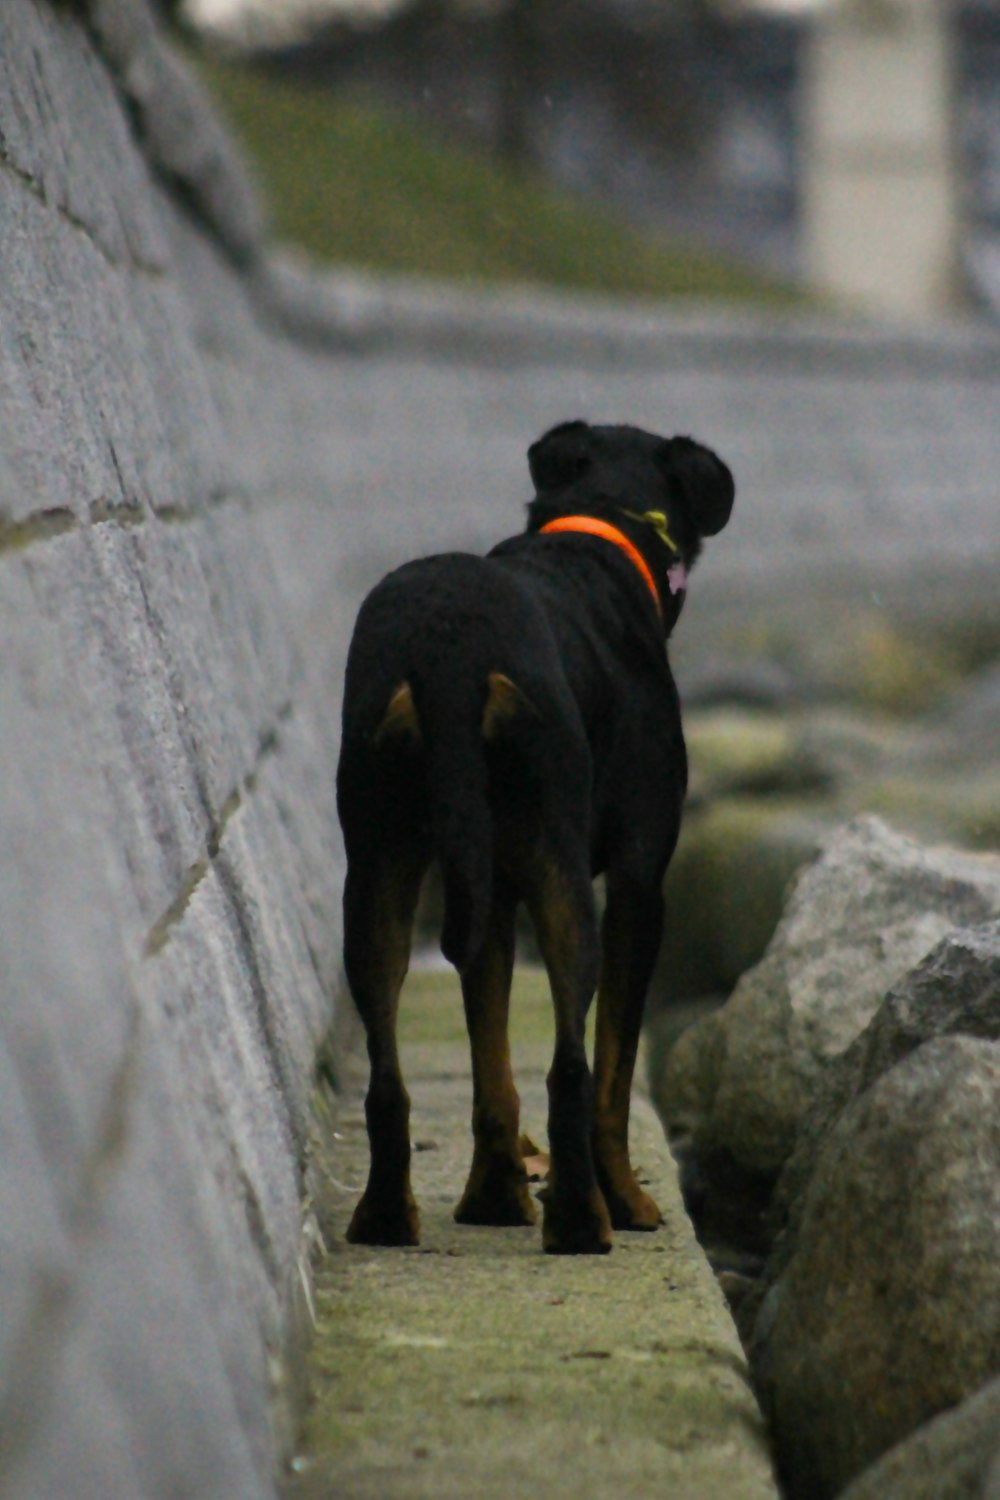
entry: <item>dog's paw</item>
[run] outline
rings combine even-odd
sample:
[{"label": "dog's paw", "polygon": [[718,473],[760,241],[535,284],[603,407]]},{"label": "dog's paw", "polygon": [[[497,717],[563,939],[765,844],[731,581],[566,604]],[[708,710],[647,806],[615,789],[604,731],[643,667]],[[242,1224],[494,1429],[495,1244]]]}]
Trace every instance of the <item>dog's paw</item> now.
[{"label": "dog's paw", "polygon": [[508,1180],[500,1185],[475,1186],[470,1182],[454,1211],[455,1222],[470,1225],[505,1227],[530,1226],[536,1222],[536,1210],[525,1181]]},{"label": "dog's paw", "polygon": [[604,1196],[614,1230],[653,1231],[664,1221],[656,1201],[641,1188],[630,1163],[624,1155],[602,1154],[599,1140],[595,1145],[595,1164],[597,1179]]},{"label": "dog's paw", "polygon": [[419,1214],[415,1201],[409,1196],[398,1202],[373,1199],[367,1192],[357,1204],[345,1237],[350,1243],[399,1247],[418,1245],[420,1231]]},{"label": "dog's paw", "polygon": [[664,1220],[656,1201],[636,1185],[626,1194],[619,1194],[605,1187],[604,1190],[612,1225],[616,1230],[639,1231],[655,1231]]},{"label": "dog's paw", "polygon": [[543,1221],[543,1249],[549,1254],[606,1254],[612,1249],[612,1227],[608,1210],[601,1192],[596,1188],[583,1200],[566,1201],[553,1191],[545,1198]]}]

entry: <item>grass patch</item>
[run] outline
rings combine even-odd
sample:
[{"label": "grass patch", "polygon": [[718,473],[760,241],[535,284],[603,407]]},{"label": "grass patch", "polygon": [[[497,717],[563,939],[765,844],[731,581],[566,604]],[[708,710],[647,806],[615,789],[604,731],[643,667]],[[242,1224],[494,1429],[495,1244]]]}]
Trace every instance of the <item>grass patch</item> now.
[{"label": "grass patch", "polygon": [[636,231],[614,215],[500,168],[490,156],[431,138],[411,123],[352,98],[316,86],[281,81],[249,66],[198,58],[198,67],[221,111],[243,143],[269,200],[275,231],[320,259],[379,270],[482,281],[535,282],[618,295],[738,300],[790,305],[805,300],[796,291],[724,260]]},{"label": "grass patch", "polygon": [[[398,1032],[401,1046],[455,1044],[466,1046],[466,1031],[459,979],[453,970],[417,970],[410,972],[405,982],[400,1002]],[[554,1041],[554,1019],[549,987],[544,970],[539,966],[518,964],[515,968],[511,997],[509,1030],[513,1048],[527,1051],[539,1045],[550,1051]]]}]

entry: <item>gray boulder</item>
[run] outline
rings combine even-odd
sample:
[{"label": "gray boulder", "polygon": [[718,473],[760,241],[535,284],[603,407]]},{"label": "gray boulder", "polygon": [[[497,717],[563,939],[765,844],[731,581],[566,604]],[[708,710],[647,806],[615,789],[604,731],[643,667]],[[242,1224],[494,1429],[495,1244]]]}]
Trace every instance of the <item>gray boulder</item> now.
[{"label": "gray boulder", "polygon": [[796,1254],[762,1307],[754,1356],[758,1388],[771,1413],[778,1458],[794,1500],[826,1500],[892,1446],[933,1417],[975,1392],[1000,1370],[1000,1103],[1000,1044],[966,1037],[932,1040],[889,1071],[842,1114],[823,1148],[805,1198]]},{"label": "gray boulder", "polygon": [[687,1135],[700,1175],[710,1180],[721,1171],[729,1183],[734,1171],[772,1184],[795,1144],[796,1136],[830,1060],[845,1050],[866,1027],[887,991],[923,958],[953,927],[981,923],[1000,912],[1000,859],[924,847],[893,832],[877,818],[861,818],[834,835],[816,861],[801,874],[763,960],[742,978],[725,1007],[686,1035],[668,1060],[659,1099],[669,1130]]},{"label": "gray boulder", "polygon": [[1000,1042],[1000,920],[974,928],[957,929],[947,935],[915,969],[890,991],[866,1030],[822,1075],[814,1100],[802,1122],[794,1149],[775,1191],[774,1220],[794,1228],[801,1202],[827,1135],[844,1109],[883,1075],[927,1041],[949,1035],[964,1035]]},{"label": "gray boulder", "polygon": [[650,993],[654,1009],[668,1010],[688,1000],[710,996],[721,1000],[731,993],[742,973],[761,959],[780,919],[792,876],[815,857],[830,828],[807,806],[774,798],[730,797],[693,811],[687,819],[664,886],[668,920]]},{"label": "gray boulder", "polygon": [[1000,1379],[995,1379],[953,1409],[940,1414],[880,1458],[842,1492],[841,1500],[997,1500],[1000,1495],[997,1467],[1000,1456]]},{"label": "gray boulder", "polygon": [[766,1338],[765,1324],[759,1333],[755,1325],[772,1286],[782,1277],[796,1250],[806,1194],[827,1137],[843,1111],[890,1069],[930,1039],[959,1034],[1000,1042],[1000,921],[974,928],[958,929],[948,934],[922,963],[891,990],[866,1030],[820,1077],[812,1103],[799,1128],[795,1148],[778,1181],[762,1235],[771,1248],[763,1272],[741,1302],[737,1317],[746,1343]]},{"label": "gray boulder", "polygon": [[940,706],[938,716],[946,746],[951,749],[961,747],[962,758],[966,761],[980,759],[993,761],[1000,731],[1000,662],[993,662],[952,692]]}]

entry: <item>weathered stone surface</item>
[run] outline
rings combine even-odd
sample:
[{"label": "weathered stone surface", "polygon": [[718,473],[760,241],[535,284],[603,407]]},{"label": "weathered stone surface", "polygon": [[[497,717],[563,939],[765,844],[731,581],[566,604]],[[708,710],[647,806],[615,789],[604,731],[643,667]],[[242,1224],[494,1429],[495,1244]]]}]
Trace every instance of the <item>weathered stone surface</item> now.
[{"label": "weathered stone surface", "polygon": [[[6,7],[1,29],[6,85],[0,93],[0,132],[4,145],[4,158],[28,189],[86,238],[90,249],[117,266],[133,264],[161,273],[167,266],[166,246],[149,198],[147,167],[131,141],[129,124],[108,71],[80,20],[82,9],[36,2]],[[145,7],[134,6],[132,11],[139,16]]]},{"label": "weathered stone surface", "polygon": [[[148,139],[137,140],[119,79],[76,8],[15,0],[0,18],[0,234],[4,272],[0,301],[0,697],[4,774],[0,781],[0,931],[3,935],[2,1082],[0,1485],[10,1496],[272,1495],[274,1371],[296,1328],[301,1176],[313,1055],[332,1025],[340,857],[330,788],[335,747],[320,661],[306,666],[289,627],[285,599],[303,584],[278,581],[262,507],[274,495],[280,448],[294,445],[293,384],[313,378],[306,359],[267,333],[227,251],[180,211],[164,160],[150,170]],[[179,114],[161,90],[158,116],[197,146],[198,113]],[[147,62],[161,44],[143,5],[119,9],[146,34]],[[133,85],[144,83],[141,50],[132,49]],[[272,383],[284,401],[259,400]]]},{"label": "weathered stone surface", "polygon": [[942,1036],[963,1035],[1000,1042],[1000,920],[979,927],[957,929],[947,934],[923,961],[892,988],[861,1035],[823,1071],[797,1134],[795,1147],[780,1177],[775,1196],[775,1216],[794,1219],[826,1137],[843,1110],[893,1067],[926,1042]]},{"label": "weathered stone surface", "polygon": [[217,240],[238,263],[248,264],[263,250],[263,223],[260,206],[241,161],[191,73],[181,65],[163,35],[153,10],[132,0],[86,0],[90,27],[118,85],[126,96],[146,162],[172,185],[182,186],[185,200]]},{"label": "weathered stone surface", "polygon": [[932,1419],[883,1455],[843,1491],[840,1500],[994,1500],[999,1491],[995,1483],[997,1459],[1000,1454],[1000,1380],[995,1379],[957,1406]]},{"label": "weathered stone surface", "polygon": [[916,968],[891,989],[868,1026],[844,1053],[831,1061],[817,1080],[813,1099],[799,1126],[793,1151],[782,1171],[769,1204],[763,1236],[770,1248],[763,1271],[739,1308],[738,1318],[745,1341],[767,1341],[767,1318],[754,1330],[771,1288],[780,1280],[795,1254],[808,1188],[829,1133],[844,1110],[889,1070],[930,1039],[952,1035],[965,1035],[993,1041],[1000,1041],[1000,922],[991,922],[980,927],[951,931]]},{"label": "weathered stone surface", "polygon": [[765,1333],[754,1350],[757,1380],[773,1419],[779,1462],[794,1497],[824,1500],[923,1422],[978,1390],[1000,1367],[1000,1295],[995,1270],[1000,1248],[1000,1044],[961,1037],[931,1041],[893,1068],[843,1113],[826,1142],[807,1192],[796,1255],[760,1313]]},{"label": "weathered stone surface", "polygon": [[[994,476],[1000,455],[992,386],[1000,371],[995,333],[952,329],[888,334],[725,309],[697,310],[554,296],[533,289],[478,292],[343,273],[324,280],[322,296],[304,275],[285,265],[271,291],[273,304],[315,347],[355,354],[357,381],[344,411],[353,410],[357,434],[398,434],[387,472],[368,472],[368,504],[412,516],[420,545],[443,524],[452,544],[484,547],[508,529],[512,496],[527,493],[522,453],[540,428],[573,412],[604,412],[658,429],[674,426],[709,433],[738,476],[740,498],[722,548],[702,560],[670,651],[682,681],[715,652],[728,662],[775,656],[798,678],[797,667],[857,613],[932,627],[944,620],[995,616],[993,572],[1000,549],[993,506]],[[371,567],[394,562],[407,550],[381,538]],[[944,504],[955,505],[963,525],[941,529]],[[355,479],[358,448],[349,443],[345,478]],[[331,438],[343,419],[333,410]],[[479,461],[470,466],[468,434]],[[388,451],[375,440],[379,465]]]},{"label": "weathered stone surface", "polygon": [[926,848],[895,834],[877,819],[861,819],[836,835],[799,880],[764,960],[742,979],[722,1012],[707,1023],[701,1036],[691,1036],[674,1071],[669,1065],[660,1101],[670,1121],[671,1093],[684,1098],[689,1129],[693,1094],[680,1069],[699,1080],[693,1133],[695,1153],[706,1163],[717,1153],[749,1174],[773,1178],[787,1159],[823,1068],[863,1030],[889,987],[925,956],[950,927],[984,920],[1000,910],[1000,860]]}]

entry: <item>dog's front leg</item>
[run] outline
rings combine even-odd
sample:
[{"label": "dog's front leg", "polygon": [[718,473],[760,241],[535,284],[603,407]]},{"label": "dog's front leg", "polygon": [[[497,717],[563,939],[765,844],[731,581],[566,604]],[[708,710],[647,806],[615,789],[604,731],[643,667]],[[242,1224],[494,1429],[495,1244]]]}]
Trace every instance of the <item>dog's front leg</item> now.
[{"label": "dog's front leg", "polygon": [[597,1174],[615,1229],[654,1230],[662,1220],[658,1205],[639,1185],[629,1158],[628,1135],[631,1089],[646,993],[659,949],[663,920],[663,904],[659,885],[644,887],[609,871],[602,934],[602,955],[595,1037],[595,1096],[594,1155]]}]

